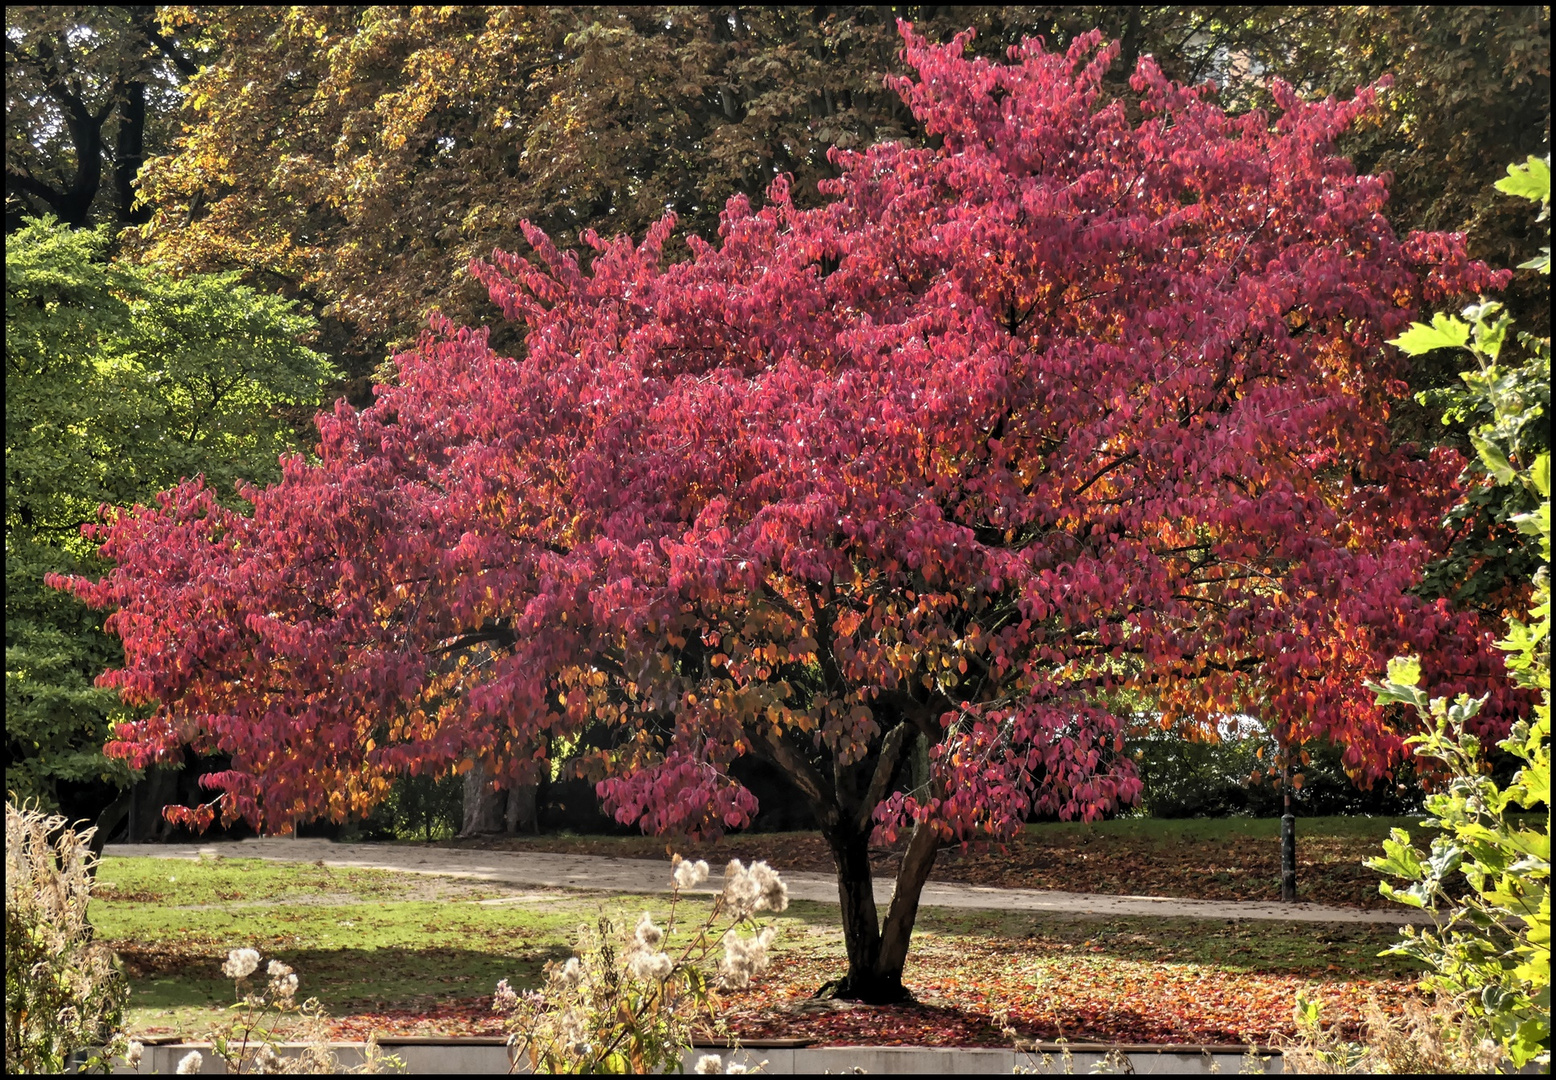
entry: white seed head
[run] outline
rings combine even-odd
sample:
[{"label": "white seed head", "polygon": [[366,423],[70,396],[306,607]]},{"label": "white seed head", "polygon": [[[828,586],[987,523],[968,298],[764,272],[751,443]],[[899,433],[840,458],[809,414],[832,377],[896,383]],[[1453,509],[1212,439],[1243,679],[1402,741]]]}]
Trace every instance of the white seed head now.
[{"label": "white seed head", "polygon": [[261,958],[259,953],[251,948],[230,949],[227,960],[222,969],[224,975],[230,978],[237,979],[248,978],[257,968]]},{"label": "white seed head", "polygon": [[733,860],[728,863],[725,872],[724,899],[731,913],[737,919],[747,917],[755,911],[757,902],[761,895],[761,887],[739,860]]},{"label": "white seed head", "polygon": [[631,964],[633,974],[642,981],[656,981],[666,979],[673,971],[673,962],[669,956],[662,952],[640,950],[632,953]]},{"label": "white seed head", "polygon": [[720,1055],[702,1055],[697,1061],[694,1067],[694,1072],[698,1074],[718,1074],[722,1072],[722,1059]]},{"label": "white seed head", "polygon": [[749,986],[752,976],[766,967],[768,963],[767,948],[775,933],[773,927],[765,927],[760,933],[752,937],[741,937],[732,933],[725,938],[725,955],[720,965],[722,983],[728,988],[743,988]]},{"label": "white seed head", "polygon": [[568,959],[562,969],[560,975],[563,982],[570,988],[576,988],[581,982],[584,974],[582,964],[576,956]]},{"label": "white seed head", "polygon": [[180,1075],[200,1073],[203,1065],[203,1055],[198,1051],[192,1051],[180,1060],[175,1071]]},{"label": "white seed head", "polygon": [[756,910],[784,911],[788,905],[787,888],[777,873],[764,861],[758,861],[750,867],[749,875],[759,891],[759,895],[754,905]]},{"label": "white seed head", "polygon": [[645,911],[636,928],[635,939],[641,946],[651,949],[658,948],[664,937],[664,930],[653,923],[651,915]]},{"label": "white seed head", "polygon": [[674,863],[674,879],[677,886],[683,889],[690,889],[707,880],[709,873],[709,867],[706,861],[700,860],[693,862],[687,861],[676,855]]}]

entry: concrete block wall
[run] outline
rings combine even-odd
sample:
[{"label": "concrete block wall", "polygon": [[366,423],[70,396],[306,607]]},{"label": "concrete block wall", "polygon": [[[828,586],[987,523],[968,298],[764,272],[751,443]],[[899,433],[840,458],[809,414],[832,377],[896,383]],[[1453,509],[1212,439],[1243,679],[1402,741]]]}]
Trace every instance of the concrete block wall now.
[{"label": "concrete block wall", "polygon": [[[684,1057],[685,1072],[690,1073],[704,1054],[718,1054],[725,1067],[734,1062],[770,1075],[821,1074],[1011,1074],[1019,1068],[1044,1074],[1086,1073],[1107,1054],[1103,1047],[1072,1048],[1069,1070],[1057,1048],[1045,1047],[1029,1053],[1002,1048],[847,1047],[760,1048],[735,1050],[696,1047]],[[401,1057],[409,1074],[498,1074],[510,1071],[506,1046],[487,1040],[452,1040],[445,1042],[382,1043],[383,1050]],[[1185,1046],[1125,1050],[1128,1064],[1135,1073],[1237,1073],[1242,1065],[1242,1053],[1232,1050],[1209,1052]],[[138,1073],[166,1075],[176,1072],[178,1062],[193,1049],[202,1052],[202,1074],[225,1074],[226,1069],[205,1043],[147,1046]],[[341,1043],[333,1047],[342,1070],[357,1067],[364,1061],[362,1043]],[[1263,1060],[1264,1072],[1280,1072],[1281,1058],[1274,1054]],[[300,1053],[301,1046],[289,1044],[280,1048],[284,1057]],[[135,1072],[120,1064],[115,1073]]]}]

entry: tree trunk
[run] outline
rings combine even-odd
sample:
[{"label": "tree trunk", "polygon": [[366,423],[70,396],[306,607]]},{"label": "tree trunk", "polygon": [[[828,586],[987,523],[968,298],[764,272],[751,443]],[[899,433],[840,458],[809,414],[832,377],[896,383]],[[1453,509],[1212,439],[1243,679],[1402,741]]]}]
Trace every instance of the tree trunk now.
[{"label": "tree trunk", "polygon": [[931,826],[916,827],[903,859],[883,930],[877,914],[868,848],[869,829],[857,830],[845,824],[826,833],[836,863],[848,968],[846,976],[823,987],[818,995],[885,1005],[912,999],[902,980],[909,944],[923,886],[927,880],[939,846],[938,835]]},{"label": "tree trunk", "polygon": [[491,788],[486,773],[480,761],[475,761],[470,769],[463,776],[463,823],[458,838],[467,838],[479,835],[499,834],[504,830],[503,795]]},{"label": "tree trunk", "polygon": [[875,978],[881,941],[868,848],[868,836],[843,822],[825,833],[837,869],[841,914],[848,960],[848,971],[845,977],[822,988],[821,995],[881,1003],[901,999],[899,978],[896,996],[890,994],[890,987],[877,986]]},{"label": "tree trunk", "polygon": [[521,832],[531,834],[538,834],[538,810],[537,806],[538,784],[517,784],[509,789],[506,794],[505,834],[515,835]]},{"label": "tree trunk", "polygon": [[117,206],[117,219],[120,224],[140,224],[150,219],[151,208],[147,205],[132,210],[135,195],[134,184],[144,160],[144,133],[146,117],[145,83],[137,80],[132,82],[126,87],[124,100],[121,104],[114,159],[114,178]]},{"label": "tree trunk", "polygon": [[1281,886],[1283,902],[1297,902],[1297,879],[1295,819],[1292,805],[1289,754],[1288,750],[1283,759],[1282,779],[1283,783],[1283,815],[1281,819]]},{"label": "tree trunk", "polygon": [[894,893],[890,903],[882,938],[881,956],[877,966],[882,975],[895,979],[899,988],[922,891],[934,864],[940,843],[938,831],[931,824],[921,824],[915,827],[900,867]]},{"label": "tree trunk", "polygon": [[97,865],[110,835],[130,814],[133,800],[133,786],[122,790],[116,799],[101,812],[94,823],[95,831],[89,843],[89,848],[92,858],[89,874],[95,881]]},{"label": "tree trunk", "polygon": [[179,802],[178,782],[182,769],[166,765],[154,764],[147,767],[141,780],[132,787],[132,800],[130,808],[130,830],[126,842],[135,843],[162,842],[166,840],[172,828],[163,815],[164,806]]}]

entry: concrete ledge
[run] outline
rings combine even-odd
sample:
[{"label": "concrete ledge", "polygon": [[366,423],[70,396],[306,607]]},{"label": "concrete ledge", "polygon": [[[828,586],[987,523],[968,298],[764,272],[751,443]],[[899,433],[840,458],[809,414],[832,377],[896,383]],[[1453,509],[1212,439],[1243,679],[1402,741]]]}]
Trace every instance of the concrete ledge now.
[{"label": "concrete ledge", "polygon": [[[863,1046],[807,1047],[776,1046],[741,1048],[697,1047],[686,1054],[683,1064],[688,1074],[703,1055],[717,1054],[725,1067],[733,1062],[774,1075],[841,1073],[892,1074],[1010,1074],[1019,1069],[1041,1073],[1087,1073],[1113,1050],[1125,1057],[1125,1070],[1137,1073],[1237,1073],[1243,1065],[1244,1051],[1238,1048],[1177,1046],[1111,1048],[1095,1044],[1071,1045],[1068,1068],[1057,1044],[1038,1044],[1030,1050],[1003,1048],[877,1047]],[[508,1049],[498,1039],[385,1041],[379,1043],[383,1052],[400,1056],[410,1074],[499,1074],[509,1072]],[[194,1049],[202,1052],[202,1075],[226,1074],[224,1063],[214,1056],[208,1043],[146,1045],[139,1074],[173,1074],[182,1058]],[[364,1060],[363,1043],[330,1043],[342,1069],[359,1067]],[[1279,1052],[1260,1053],[1264,1072],[1281,1072]],[[284,1044],[279,1049],[284,1058],[301,1053],[301,1044]],[[120,1064],[113,1072],[127,1074],[135,1072]],[[514,1071],[528,1073],[527,1066]]]}]

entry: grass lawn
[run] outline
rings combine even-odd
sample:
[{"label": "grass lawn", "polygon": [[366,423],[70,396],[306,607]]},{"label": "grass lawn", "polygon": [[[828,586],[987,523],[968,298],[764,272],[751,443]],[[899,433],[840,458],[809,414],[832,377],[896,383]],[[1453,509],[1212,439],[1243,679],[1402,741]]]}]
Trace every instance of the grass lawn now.
[{"label": "grass lawn", "polygon": [[[941,851],[932,876],[934,880],[1012,887],[1221,900],[1279,900],[1279,819],[1176,819],[1126,818],[1088,824],[1077,822],[1031,824],[1009,843]],[[1404,827],[1419,839],[1425,831],[1419,819],[1384,817],[1297,818],[1299,899],[1334,905],[1385,909],[1395,906],[1378,895],[1378,875],[1361,864],[1365,858],[1382,854],[1381,843],[1392,827]],[[676,851],[720,865],[731,858],[764,858],[779,869],[833,872],[832,860],[819,834],[812,832],[735,834],[712,844],[678,844]],[[665,856],[665,840],[642,836],[607,837],[563,835],[445,842],[448,846],[506,848],[650,858]],[[905,840],[872,855],[877,872],[894,874]]]},{"label": "grass lawn", "polygon": [[[725,1009],[744,1037],[806,1036],[825,1043],[998,1045],[1003,1041],[990,1018],[1004,1011],[1024,1036],[1148,1042],[1233,1042],[1288,1031],[1296,991],[1321,992],[1336,1019],[1355,1018],[1369,995],[1387,1004],[1407,993],[1416,976],[1413,964],[1374,956],[1394,935],[1388,926],[1063,916],[925,909],[920,917],[906,978],[920,1000],[910,1007],[859,1007],[808,1000],[812,990],[843,970],[843,944],[834,906],[796,902],[780,917],[772,967],[750,991],[726,995]],[[104,858],[90,915],[99,935],[120,952],[132,980],[130,1025],[136,1034],[200,1036],[224,1020],[235,989],[218,971],[228,949],[247,945],[297,968],[304,996],[318,996],[345,1039],[380,1034],[498,1034],[488,1003],[497,979],[506,977],[517,989],[536,985],[544,962],[568,955],[576,927],[606,913],[628,928],[645,908],[663,918],[669,898],[513,889],[455,879],[233,859],[190,861]],[[682,910],[694,918],[708,901],[689,900]]]}]

